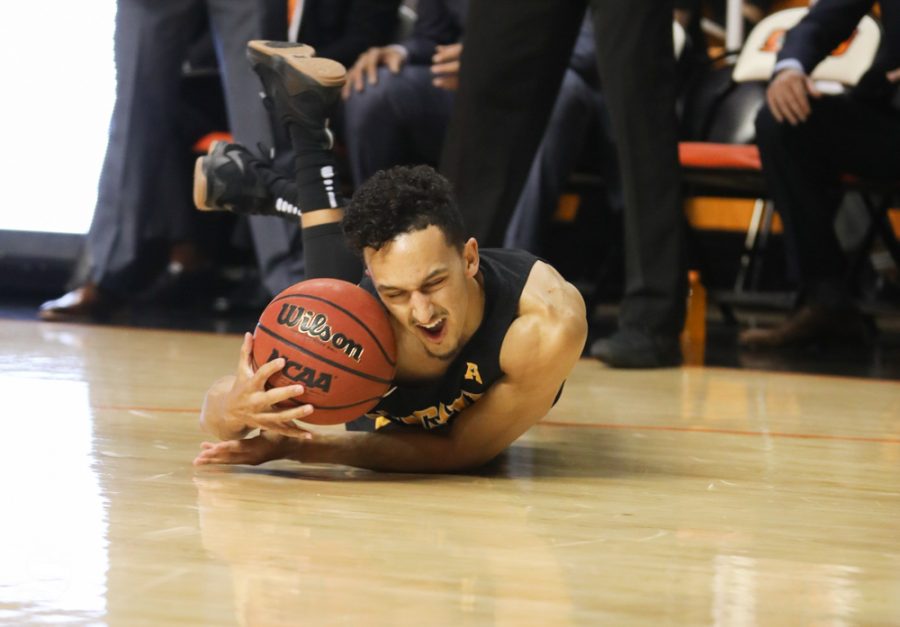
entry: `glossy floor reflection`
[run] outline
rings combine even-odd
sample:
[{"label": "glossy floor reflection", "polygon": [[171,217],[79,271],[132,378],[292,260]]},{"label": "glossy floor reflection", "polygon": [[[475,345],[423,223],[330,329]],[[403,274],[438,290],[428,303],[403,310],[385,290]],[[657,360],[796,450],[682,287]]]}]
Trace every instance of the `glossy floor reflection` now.
[{"label": "glossy floor reflection", "polygon": [[897,624],[900,614],[900,385],[891,382],[706,368],[621,373],[587,360],[579,364],[554,412],[485,470],[461,476],[385,475],[347,468],[276,463],[265,466],[195,470],[190,463],[201,441],[196,415],[205,386],[235,362],[236,336],[0,320],[0,388],[6,444],[0,463],[5,498],[0,549],[0,623],[262,625],[584,625],[671,624],[700,625]]}]

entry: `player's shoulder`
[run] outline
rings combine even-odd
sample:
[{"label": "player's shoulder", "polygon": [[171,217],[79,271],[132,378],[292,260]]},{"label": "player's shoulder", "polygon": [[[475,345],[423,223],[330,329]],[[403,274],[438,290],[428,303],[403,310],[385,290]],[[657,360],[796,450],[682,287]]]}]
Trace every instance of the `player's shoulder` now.
[{"label": "player's shoulder", "polygon": [[509,329],[501,351],[501,362],[504,372],[511,374],[533,367],[536,360],[550,362],[569,352],[582,350],[587,332],[587,324],[585,303],[579,291],[546,262],[537,261],[532,268],[520,297],[518,315]]},{"label": "player's shoulder", "polygon": [[573,317],[577,320],[585,319],[585,303],[579,291],[548,263],[538,260],[534,265],[525,283],[519,302],[519,318],[532,318],[536,321],[549,322],[571,323]]}]

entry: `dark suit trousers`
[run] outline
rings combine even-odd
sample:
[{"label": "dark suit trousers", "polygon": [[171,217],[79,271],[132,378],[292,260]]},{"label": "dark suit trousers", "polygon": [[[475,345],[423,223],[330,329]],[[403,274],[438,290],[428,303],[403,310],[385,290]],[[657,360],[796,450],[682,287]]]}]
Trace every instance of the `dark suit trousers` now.
[{"label": "dark suit trousers", "polygon": [[[685,310],[684,221],[680,198],[675,105],[675,64],[672,40],[672,3],[655,0],[592,0],[601,85],[607,100],[622,175],[626,266],[625,295],[620,311],[620,327],[671,337],[681,331]],[[487,247],[500,244],[544,131],[586,8],[585,0],[473,0],[468,14],[460,87],[442,159],[442,170],[455,186],[469,230]]]},{"label": "dark suit trousers", "polygon": [[[182,172],[172,164],[177,162],[176,132],[180,103],[181,66],[203,18],[205,4],[219,56],[231,129],[238,141],[253,147],[258,141],[271,141],[268,118],[258,96],[259,84],[244,56],[247,40],[264,37],[273,23],[270,0],[119,0],[116,18],[115,49],[117,85],[107,150],[100,178],[97,204],[88,237],[91,279],[110,292],[127,294],[134,290],[147,240],[157,238],[172,241],[184,235],[185,213],[193,211],[188,193],[182,197],[183,186],[173,184],[174,172]],[[190,176],[189,162],[184,176]],[[278,2],[280,12],[284,3]]]},{"label": "dark suit trousers", "polygon": [[374,85],[367,85],[362,92],[354,92],[343,106],[343,118],[348,155],[354,186],[358,186],[378,171],[396,165],[414,165],[424,163],[437,166],[454,98],[453,92],[433,86],[430,66],[418,65],[404,65],[398,74],[394,74],[384,66],[378,69],[378,82]]},{"label": "dark suit trousers", "polygon": [[785,225],[786,247],[791,261],[796,264],[802,288],[809,300],[822,304],[836,306],[841,304],[846,286],[846,261],[835,234],[834,221],[842,196],[839,175],[845,173],[892,181],[900,180],[900,114],[882,106],[874,106],[850,96],[833,96],[811,101],[813,113],[806,122],[794,127],[787,123],[778,124],[766,106],[761,110],[756,121],[757,137],[765,177],[776,209],[781,215]]},{"label": "dark suit trousers", "polygon": [[538,255],[542,254],[544,242],[542,231],[557,207],[559,197],[585,146],[590,142],[597,143],[603,177],[609,189],[609,207],[621,212],[621,195],[615,149],[610,136],[608,115],[603,97],[598,88],[589,84],[574,70],[567,69],[546,130],[505,234],[504,247],[525,249]]}]

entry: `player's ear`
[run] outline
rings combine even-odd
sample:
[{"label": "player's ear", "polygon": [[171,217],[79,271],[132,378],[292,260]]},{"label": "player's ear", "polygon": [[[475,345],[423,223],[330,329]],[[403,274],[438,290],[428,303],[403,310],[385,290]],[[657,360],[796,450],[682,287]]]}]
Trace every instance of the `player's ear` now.
[{"label": "player's ear", "polygon": [[478,273],[480,259],[478,245],[475,238],[469,238],[464,245],[463,251],[463,255],[465,262],[465,271],[467,276],[473,277]]}]

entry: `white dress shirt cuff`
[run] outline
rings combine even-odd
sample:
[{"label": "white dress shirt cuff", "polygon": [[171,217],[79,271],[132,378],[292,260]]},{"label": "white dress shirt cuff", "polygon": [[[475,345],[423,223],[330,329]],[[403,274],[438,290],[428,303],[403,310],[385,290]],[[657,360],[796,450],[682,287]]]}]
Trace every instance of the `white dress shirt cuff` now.
[{"label": "white dress shirt cuff", "polygon": [[772,75],[773,77],[783,70],[789,69],[793,69],[805,74],[807,73],[800,61],[794,58],[788,58],[780,61],[775,64]]}]

